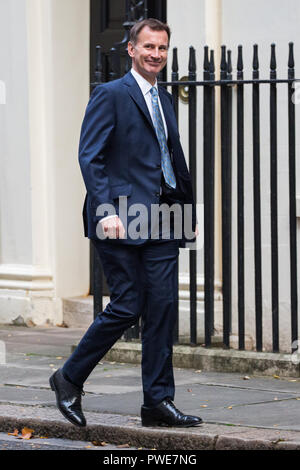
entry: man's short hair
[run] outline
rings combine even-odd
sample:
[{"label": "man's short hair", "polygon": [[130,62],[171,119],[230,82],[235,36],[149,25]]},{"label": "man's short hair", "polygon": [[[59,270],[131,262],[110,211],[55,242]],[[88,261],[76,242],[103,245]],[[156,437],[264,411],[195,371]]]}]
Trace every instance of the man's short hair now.
[{"label": "man's short hair", "polygon": [[157,19],[151,18],[147,19],[146,19],[139,21],[131,28],[130,33],[130,37],[129,41],[133,44],[135,45],[136,44],[138,40],[138,36],[142,29],[147,26],[152,30],[157,31],[166,31],[168,36],[168,42],[170,42],[171,31],[169,26],[168,25],[168,24],[162,22]]}]

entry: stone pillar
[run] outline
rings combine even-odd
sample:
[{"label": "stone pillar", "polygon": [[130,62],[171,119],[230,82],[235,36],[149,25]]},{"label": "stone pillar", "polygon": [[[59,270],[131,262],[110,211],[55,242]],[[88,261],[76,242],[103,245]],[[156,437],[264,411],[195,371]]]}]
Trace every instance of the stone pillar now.
[{"label": "stone pillar", "polygon": [[26,0],[8,0],[0,4],[1,44],[7,44],[6,54],[0,65],[0,79],[5,87],[6,102],[0,105],[0,258],[0,322],[7,323],[20,316],[27,322],[56,324],[62,322],[61,297],[86,294],[89,288],[89,270],[88,241],[84,239],[81,212],[85,190],[83,185],[77,158],[77,150],[81,123],[89,94],[89,0],[83,0]]}]

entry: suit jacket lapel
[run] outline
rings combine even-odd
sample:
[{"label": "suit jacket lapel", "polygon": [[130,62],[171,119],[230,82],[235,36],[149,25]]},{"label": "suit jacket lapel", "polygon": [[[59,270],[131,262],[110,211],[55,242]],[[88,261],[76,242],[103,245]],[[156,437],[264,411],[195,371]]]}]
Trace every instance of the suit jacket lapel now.
[{"label": "suit jacket lapel", "polygon": [[131,73],[132,72],[128,72],[125,76],[124,78],[124,82],[128,87],[128,92],[139,108],[140,109],[151,126],[152,127],[155,134],[156,135],[152,120],[147,106],[143,95],[139,86],[134,78]]},{"label": "suit jacket lapel", "polygon": [[[128,92],[131,97],[139,108],[143,114],[153,130],[155,137],[157,137],[155,129],[147,106],[143,95],[139,86],[130,71],[123,77],[123,79],[125,84],[128,88]],[[163,110],[168,130],[169,137],[172,144],[175,142],[176,136],[176,131],[175,131],[177,123],[176,122],[173,108],[171,102],[159,86],[159,95]]]}]

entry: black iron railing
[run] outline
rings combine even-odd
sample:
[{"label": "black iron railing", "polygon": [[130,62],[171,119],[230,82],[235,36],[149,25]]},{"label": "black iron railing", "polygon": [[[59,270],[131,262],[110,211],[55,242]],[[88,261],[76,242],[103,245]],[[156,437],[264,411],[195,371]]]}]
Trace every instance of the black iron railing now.
[{"label": "black iron railing", "polygon": [[[275,45],[271,44],[270,75],[269,79],[260,79],[259,72],[258,45],[253,46],[252,79],[244,80],[243,69],[243,53],[242,46],[238,46],[236,79],[232,76],[231,52],[223,45],[221,51],[220,80],[215,79],[214,51],[204,46],[203,81],[197,81],[195,49],[190,46],[189,57],[188,80],[183,83],[179,78],[177,48],[173,49],[171,81],[160,81],[160,85],[168,88],[172,94],[177,122],[179,118],[179,104],[180,88],[188,86],[188,138],[189,166],[195,198],[197,198],[197,110],[197,93],[203,89],[203,192],[204,214],[204,324],[205,346],[210,347],[214,333],[215,255],[214,245],[215,237],[215,155],[216,87],[220,87],[220,99],[222,215],[222,269],[223,341],[224,347],[230,347],[230,340],[232,320],[232,223],[236,215],[237,227],[237,295],[239,349],[245,349],[245,321],[245,220],[244,203],[245,199],[244,168],[245,141],[244,136],[244,120],[245,112],[252,113],[252,139],[254,238],[254,279],[256,350],[261,352],[263,348],[262,238],[261,211],[261,173],[260,150],[261,146],[260,93],[266,93],[265,85],[269,85],[270,119],[270,197],[272,294],[271,299],[273,352],[279,352],[279,275],[277,157],[277,86],[287,86],[287,99],[288,140],[287,147],[289,173],[290,269],[291,339],[292,351],[297,350],[298,325],[296,214],[296,153],[295,130],[295,105],[292,99],[294,82],[299,81],[295,77],[293,49],[293,43],[289,43],[288,74],[286,79],[277,79]],[[190,345],[198,345],[197,330],[197,251],[191,249],[189,257],[190,277]],[[116,79],[130,69],[130,61],[126,60],[122,73],[122,57],[112,50],[109,80]],[[236,139],[237,159],[236,188],[237,214],[232,213],[232,148],[233,138]],[[247,86],[252,87],[252,109],[244,109],[244,93]],[[101,51],[99,47],[94,87],[102,81],[101,70]],[[236,88],[236,130],[232,126],[233,86]],[[139,330],[136,326],[126,338],[138,337]],[[178,341],[178,324],[173,338]],[[101,296],[95,285],[95,299]],[[99,305],[99,301],[95,300],[95,305]]]}]

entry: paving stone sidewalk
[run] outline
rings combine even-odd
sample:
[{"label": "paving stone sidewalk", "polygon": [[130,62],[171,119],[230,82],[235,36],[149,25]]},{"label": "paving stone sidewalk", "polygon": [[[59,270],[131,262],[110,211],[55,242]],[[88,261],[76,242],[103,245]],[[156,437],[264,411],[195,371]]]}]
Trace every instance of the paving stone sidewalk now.
[{"label": "paving stone sidewalk", "polygon": [[82,441],[105,441],[111,444],[127,444],[136,448],[175,449],[300,449],[300,378],[251,376],[235,373],[208,372],[192,369],[175,369],[176,394],[175,399],[176,406],[186,413],[200,415],[204,422],[200,427],[187,429],[145,428],[140,425],[140,407],[142,403],[142,389],[140,365],[103,361],[97,366],[85,384],[85,395],[82,402],[88,425],[84,430],[74,426],[64,419],[55,407],[55,395],[50,389],[48,380],[53,371],[61,366],[70,354],[72,345],[80,339],[84,331],[80,329],[54,327],[34,328],[0,325],[0,432],[12,432],[15,427],[29,426],[38,435]]}]

